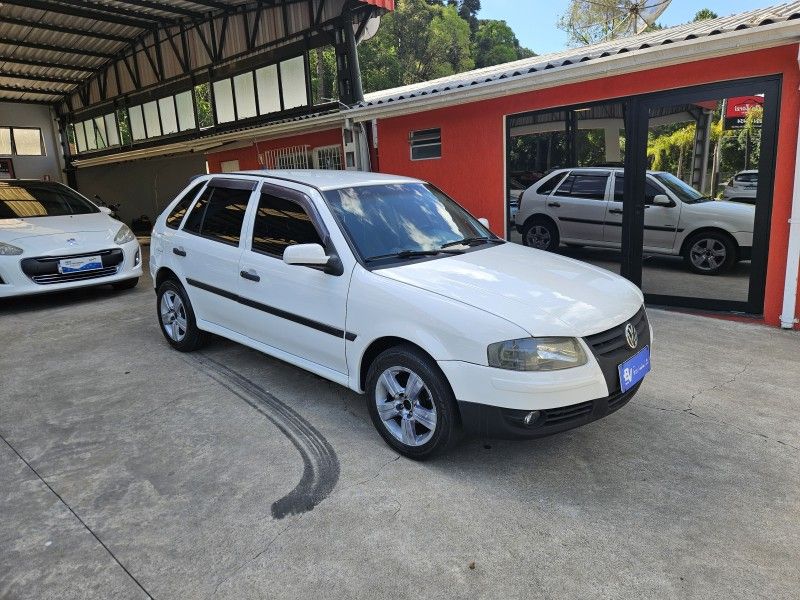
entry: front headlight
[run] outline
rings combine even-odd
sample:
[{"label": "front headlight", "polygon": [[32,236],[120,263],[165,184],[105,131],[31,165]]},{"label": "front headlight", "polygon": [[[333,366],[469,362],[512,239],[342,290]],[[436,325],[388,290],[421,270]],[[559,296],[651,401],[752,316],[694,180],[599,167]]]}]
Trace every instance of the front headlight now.
[{"label": "front headlight", "polygon": [[114,242],[121,245],[129,242],[134,240],[135,236],[131,229],[126,225],[124,223],[117,233],[114,239]]},{"label": "front headlight", "polygon": [[22,249],[16,246],[6,243],[0,242],[0,256],[6,256],[21,255],[24,251]]},{"label": "front headlight", "polygon": [[544,338],[527,338],[504,341],[489,345],[487,350],[489,366],[505,369],[521,371],[552,371],[580,366],[587,363],[587,357],[578,340],[574,338],[548,337]]}]

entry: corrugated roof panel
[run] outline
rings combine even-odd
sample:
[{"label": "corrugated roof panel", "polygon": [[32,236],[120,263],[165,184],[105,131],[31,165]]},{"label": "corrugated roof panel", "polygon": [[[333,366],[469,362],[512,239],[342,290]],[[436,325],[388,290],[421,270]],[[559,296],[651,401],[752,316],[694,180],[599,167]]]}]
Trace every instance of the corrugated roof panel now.
[{"label": "corrugated roof panel", "polygon": [[776,23],[800,17],[800,0],[726,17],[703,21],[578,48],[571,48],[566,50],[475,70],[420,83],[366,94],[364,100],[358,107],[369,107],[453,90],[493,84],[498,81],[547,70],[556,69],[578,63],[649,47],[654,47],[672,43]]}]

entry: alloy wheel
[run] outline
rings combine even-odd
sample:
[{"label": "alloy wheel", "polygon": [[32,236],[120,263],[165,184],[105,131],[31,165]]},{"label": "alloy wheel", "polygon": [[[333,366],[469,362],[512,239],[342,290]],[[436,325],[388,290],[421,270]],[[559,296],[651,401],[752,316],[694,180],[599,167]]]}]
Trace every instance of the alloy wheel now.
[{"label": "alloy wheel", "polygon": [[183,302],[178,294],[171,290],[167,290],[162,296],[160,303],[160,313],[162,325],[168,336],[174,341],[179,342],[183,340],[186,335],[188,326],[186,311]]},{"label": "alloy wheel", "polygon": [[526,240],[528,242],[528,246],[538,249],[546,249],[550,246],[551,240],[551,235],[549,229],[543,225],[536,224],[530,227],[527,233]]},{"label": "alloy wheel", "polygon": [[378,379],[378,384],[375,389],[375,403],[382,423],[394,438],[408,446],[421,446],[428,442],[435,433],[437,422],[437,412],[430,390],[419,375],[404,367],[391,367],[383,372]]},{"label": "alloy wheel", "polygon": [[719,240],[711,238],[703,238],[696,241],[692,246],[689,253],[692,264],[697,269],[703,271],[713,271],[718,269],[724,264],[727,257],[727,251],[724,244]]}]

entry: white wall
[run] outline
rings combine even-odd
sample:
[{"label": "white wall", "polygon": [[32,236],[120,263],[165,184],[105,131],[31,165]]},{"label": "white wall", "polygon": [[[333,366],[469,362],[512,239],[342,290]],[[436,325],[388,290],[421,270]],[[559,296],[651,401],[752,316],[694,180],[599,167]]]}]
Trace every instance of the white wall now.
[{"label": "white wall", "polygon": [[45,156],[11,156],[16,177],[20,178],[41,179],[47,174],[52,181],[67,182],[62,172],[62,150],[58,133],[58,126],[50,107],[45,105],[4,102],[0,102],[0,126],[19,127],[36,127],[41,129],[45,147]]}]

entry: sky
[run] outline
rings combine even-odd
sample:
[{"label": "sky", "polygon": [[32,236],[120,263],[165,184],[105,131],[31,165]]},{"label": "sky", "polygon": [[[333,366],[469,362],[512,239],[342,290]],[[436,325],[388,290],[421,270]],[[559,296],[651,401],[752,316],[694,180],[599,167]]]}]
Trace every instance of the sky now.
[{"label": "sky", "polygon": [[[506,20],[514,31],[521,44],[540,54],[544,54],[561,50],[567,46],[567,35],[556,27],[556,22],[568,5],[568,0],[482,0],[479,18]],[[725,16],[780,4],[782,0],[673,0],[670,5],[657,21],[665,26],[677,25],[691,21],[698,10],[702,8],[709,8],[721,16]]]}]

